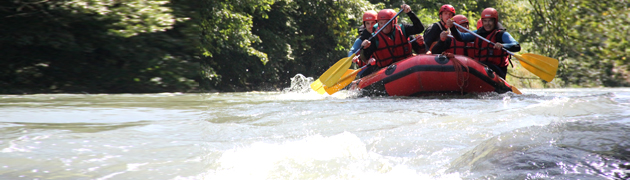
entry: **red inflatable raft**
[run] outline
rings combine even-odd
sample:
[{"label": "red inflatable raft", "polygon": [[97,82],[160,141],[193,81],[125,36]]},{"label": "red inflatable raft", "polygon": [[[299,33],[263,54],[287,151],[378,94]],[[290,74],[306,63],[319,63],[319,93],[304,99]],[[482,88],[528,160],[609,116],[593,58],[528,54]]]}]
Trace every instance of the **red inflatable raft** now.
[{"label": "red inflatable raft", "polygon": [[416,55],[376,71],[376,72],[353,82],[350,89],[360,89],[364,95],[414,96],[421,96],[447,94],[461,94],[491,92],[503,93],[512,91],[512,86],[498,76],[488,67],[468,57],[456,55],[451,59],[442,55]]}]

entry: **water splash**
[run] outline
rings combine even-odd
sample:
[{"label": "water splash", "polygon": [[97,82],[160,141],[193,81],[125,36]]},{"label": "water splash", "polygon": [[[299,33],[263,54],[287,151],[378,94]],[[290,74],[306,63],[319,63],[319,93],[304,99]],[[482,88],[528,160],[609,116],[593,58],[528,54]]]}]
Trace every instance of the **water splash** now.
[{"label": "water splash", "polygon": [[292,78],[291,79],[291,86],[282,90],[283,93],[308,93],[311,91],[310,84],[315,80],[311,77],[305,77],[305,76],[301,74],[297,74]]},{"label": "water splash", "polygon": [[311,100],[316,99],[342,99],[355,98],[361,96],[361,92],[357,90],[342,90],[332,95],[329,95],[325,93],[321,95],[311,89],[310,84],[314,82],[314,78],[310,77],[306,77],[301,74],[296,74],[291,80],[291,86],[282,90],[281,94],[279,99],[307,99]]}]

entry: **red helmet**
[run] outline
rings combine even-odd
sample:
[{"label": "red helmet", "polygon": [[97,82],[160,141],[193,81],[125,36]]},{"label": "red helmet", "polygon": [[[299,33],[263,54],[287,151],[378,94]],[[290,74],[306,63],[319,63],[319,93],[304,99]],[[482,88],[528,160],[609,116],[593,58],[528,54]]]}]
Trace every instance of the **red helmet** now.
[{"label": "red helmet", "polygon": [[457,15],[453,17],[454,22],[461,25],[463,23],[469,23],[468,18],[463,15]]},{"label": "red helmet", "polygon": [[368,10],[370,11],[366,11],[363,15],[363,21],[376,21],[377,19],[377,12],[372,10]]},{"label": "red helmet", "polygon": [[481,14],[481,18],[493,18],[495,19],[495,23],[497,23],[499,19],[498,17],[498,13],[496,9],[492,8],[487,8],[483,10]]},{"label": "red helmet", "polygon": [[[377,16],[377,20],[389,20],[396,16],[397,13],[392,9],[384,9],[380,11],[379,11]],[[397,24],[397,18],[393,20],[392,24]]]},{"label": "red helmet", "polygon": [[448,4],[446,4],[442,6],[441,7],[439,11],[439,14],[442,14],[440,13],[447,11],[445,12],[449,12],[453,13],[454,16],[456,13],[455,9],[452,5]]},{"label": "red helmet", "polygon": [[477,23],[477,29],[481,29],[482,25],[483,27],[482,19],[479,19]]}]

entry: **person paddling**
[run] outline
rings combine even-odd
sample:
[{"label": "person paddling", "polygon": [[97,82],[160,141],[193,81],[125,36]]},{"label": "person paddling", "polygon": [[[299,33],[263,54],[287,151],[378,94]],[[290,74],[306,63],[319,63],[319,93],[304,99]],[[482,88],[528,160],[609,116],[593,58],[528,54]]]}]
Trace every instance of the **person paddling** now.
[{"label": "person paddling", "polygon": [[448,29],[445,25],[446,21],[452,18],[456,13],[455,9],[452,5],[448,4],[446,4],[440,7],[439,14],[440,21],[432,24],[423,35],[424,39],[424,43],[426,47],[427,50],[429,50],[429,54],[431,54],[430,50],[435,44],[439,40],[441,32],[445,31]]},{"label": "person paddling", "polygon": [[483,27],[473,32],[487,39],[495,44],[495,46],[485,41],[478,38],[472,34],[468,33],[460,33],[453,25],[453,20],[448,20],[447,25],[451,30],[452,35],[456,40],[466,42],[474,42],[475,46],[479,49],[473,58],[485,64],[494,71],[501,77],[505,79],[509,62],[510,55],[501,48],[504,48],[512,52],[519,52],[521,48],[520,44],[508,33],[498,21],[499,21],[498,11],[493,8],[487,8],[482,11],[481,15]]},{"label": "person paddling", "polygon": [[359,49],[363,40],[370,38],[368,37],[370,36],[364,37],[366,36],[363,32],[363,31],[367,31],[370,35],[375,32],[373,27],[377,24],[376,18],[377,20],[377,12],[372,10],[370,10],[363,13],[362,20],[363,20],[362,24],[359,28],[359,35],[360,35],[355,41],[353,45],[348,53],[348,57],[349,57]]},{"label": "person paddling", "polygon": [[[450,53],[458,55],[462,55],[470,57],[473,57],[477,51],[474,45],[474,43],[470,42],[466,42],[458,41],[451,37],[448,37],[449,34],[448,31],[443,31],[440,35],[440,40],[436,44],[431,50],[432,53],[437,54],[442,54],[443,52]],[[463,15],[457,15],[452,18],[455,22],[467,29],[469,29],[469,22],[467,18]],[[465,30],[458,27],[457,28],[460,32],[465,32]]]},{"label": "person paddling", "polygon": [[384,9],[379,12],[377,17],[378,25],[378,29],[382,28],[381,33],[375,35],[375,37],[370,40],[364,40],[362,43],[363,49],[361,52],[359,59],[365,63],[372,56],[375,60],[375,65],[369,67],[362,75],[367,75],[380,68],[388,66],[393,63],[404,59],[412,55],[412,50],[411,45],[409,42],[409,36],[424,32],[424,27],[416,15],[406,3],[401,6],[403,10],[409,17],[413,24],[414,25],[403,23],[399,24],[396,17],[389,26],[384,26],[389,20],[395,17],[397,13],[392,9]]}]

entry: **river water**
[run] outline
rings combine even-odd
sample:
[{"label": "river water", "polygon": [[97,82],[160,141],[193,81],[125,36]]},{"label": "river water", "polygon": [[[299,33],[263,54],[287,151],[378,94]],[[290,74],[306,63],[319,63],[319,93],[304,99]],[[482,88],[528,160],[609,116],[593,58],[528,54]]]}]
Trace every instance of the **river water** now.
[{"label": "river water", "polygon": [[0,179],[276,179],[621,179],[630,178],[630,88],[605,89],[521,89],[523,95],[493,93],[477,95],[417,98],[389,97],[358,97],[356,92],[342,91],[331,96],[308,91],[185,94],[179,93],[149,94],[68,94],[0,95]]}]

